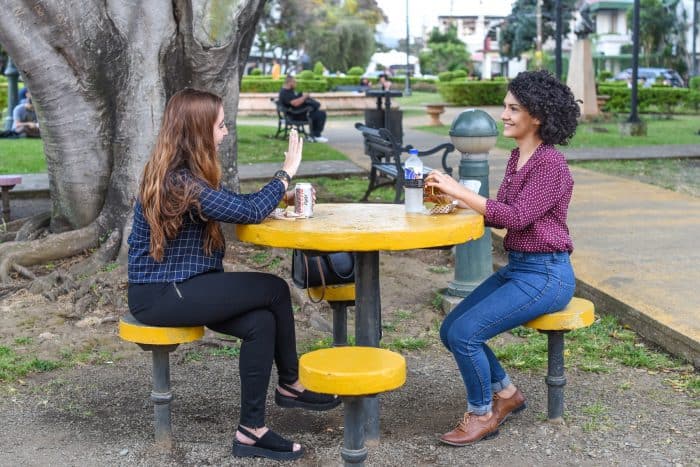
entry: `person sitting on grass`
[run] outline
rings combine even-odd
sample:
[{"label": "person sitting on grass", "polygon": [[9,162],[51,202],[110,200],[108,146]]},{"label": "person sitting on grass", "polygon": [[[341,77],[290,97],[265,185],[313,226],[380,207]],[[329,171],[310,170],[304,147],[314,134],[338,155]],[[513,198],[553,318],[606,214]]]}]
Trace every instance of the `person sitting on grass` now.
[{"label": "person sitting on grass", "polygon": [[554,145],[566,145],[575,133],[580,112],[579,107],[570,89],[548,72],[543,71],[522,72],[509,83],[501,118],[504,124],[503,135],[514,139],[517,146],[511,153],[496,199],[489,199],[470,190],[448,175],[433,170],[426,178],[426,184],[457,200],[460,206],[470,208],[484,215],[486,226],[508,229],[503,244],[508,254],[508,264],[489,277],[464,299],[443,321],[439,335],[445,347],[453,354],[465,385],[467,396],[467,410],[453,430],[442,435],[439,440],[448,445],[463,446],[498,435],[498,428],[508,416],[526,408],[525,397],[513,383],[486,342],[493,337],[523,324],[541,315],[561,310],[567,305],[574,293],[575,279],[569,256],[574,249],[567,224],[567,213],[574,183],[564,156]]},{"label": "person sitting on grass", "polygon": [[26,97],[26,101],[17,105],[13,111],[13,117],[12,130],[20,136],[31,137],[40,137],[40,132],[39,125],[32,99],[31,93],[27,92]]},{"label": "person sitting on grass", "polygon": [[278,382],[274,400],[280,407],[296,407],[313,410],[329,410],[340,404],[339,398],[305,390],[299,382],[294,318],[289,287],[285,280],[273,274],[257,272],[224,272],[222,261],[226,250],[220,222],[243,224],[260,223],[276,208],[282,199],[293,200],[293,191],[286,191],[301,162],[303,143],[294,129],[290,132],[289,143],[282,167],[263,188],[253,194],[236,194],[221,187],[222,168],[216,151],[228,132],[221,98],[208,92],[185,88],[174,94],[167,104],[155,146],[145,167],[134,211],[132,230],[128,240],[128,303],[131,314],[140,322],[154,326],[206,326],[214,331],[241,338],[239,370],[241,393],[240,421],[234,437],[232,452],[236,457],[263,457],[279,460],[294,460],[304,455],[302,447],[273,432],[265,425],[265,403],[273,361],[277,366]]}]

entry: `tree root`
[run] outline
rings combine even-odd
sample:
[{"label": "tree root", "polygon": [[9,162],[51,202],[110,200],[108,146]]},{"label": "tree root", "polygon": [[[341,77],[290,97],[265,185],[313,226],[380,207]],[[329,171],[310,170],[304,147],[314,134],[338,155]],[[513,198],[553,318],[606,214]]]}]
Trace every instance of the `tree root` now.
[{"label": "tree root", "polygon": [[48,236],[37,240],[21,242],[9,242],[0,244],[0,283],[8,283],[10,279],[10,272],[14,265],[29,266],[38,264],[75,255],[98,245],[98,225],[94,223],[81,229]]},{"label": "tree root", "polygon": [[33,240],[39,237],[44,230],[49,226],[51,218],[51,213],[47,211],[28,218],[19,229],[16,234],[15,241],[24,241]]}]

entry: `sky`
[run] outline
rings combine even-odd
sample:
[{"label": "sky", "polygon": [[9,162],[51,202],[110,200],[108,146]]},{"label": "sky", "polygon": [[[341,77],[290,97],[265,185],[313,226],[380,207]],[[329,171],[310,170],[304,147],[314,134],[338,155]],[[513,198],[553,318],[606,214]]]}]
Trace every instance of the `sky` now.
[{"label": "sky", "polygon": [[378,4],[382,9],[389,20],[388,24],[377,27],[383,36],[390,37],[396,39],[406,37],[406,5],[408,1],[410,36],[420,35],[424,26],[430,31],[432,27],[437,25],[437,17],[441,15],[470,15],[487,14],[507,16],[511,10],[512,0],[376,0]]}]

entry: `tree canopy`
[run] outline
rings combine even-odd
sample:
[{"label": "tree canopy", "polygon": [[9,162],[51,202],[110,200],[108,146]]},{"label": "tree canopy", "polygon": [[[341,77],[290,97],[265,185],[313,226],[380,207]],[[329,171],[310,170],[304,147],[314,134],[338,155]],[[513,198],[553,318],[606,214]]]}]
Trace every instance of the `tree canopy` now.
[{"label": "tree canopy", "polygon": [[[499,42],[501,55],[511,58],[519,57],[522,53],[531,50],[535,47],[537,37],[536,14],[536,6],[537,0],[516,0],[513,4],[512,10],[506,19],[501,29],[501,35]],[[542,7],[542,42],[555,35],[556,22],[555,0],[544,0]],[[563,36],[569,33],[569,23],[577,0],[561,0]]]},{"label": "tree canopy", "polygon": [[458,38],[456,27],[451,26],[443,33],[437,27],[433,28],[427,42],[427,50],[423,51],[419,56],[420,65],[423,73],[433,74],[437,74],[444,71],[453,71],[459,69],[467,69],[467,63],[470,59],[470,55],[466,45]]},{"label": "tree canopy", "polygon": [[[666,67],[673,68],[682,73],[687,72],[687,51],[685,43],[686,21],[679,21],[677,12],[681,0],[640,0],[640,46],[642,50],[642,58],[649,67],[654,56],[660,57]],[[632,7],[627,14],[628,29],[632,30]],[[683,9],[683,17],[687,13]]]}]

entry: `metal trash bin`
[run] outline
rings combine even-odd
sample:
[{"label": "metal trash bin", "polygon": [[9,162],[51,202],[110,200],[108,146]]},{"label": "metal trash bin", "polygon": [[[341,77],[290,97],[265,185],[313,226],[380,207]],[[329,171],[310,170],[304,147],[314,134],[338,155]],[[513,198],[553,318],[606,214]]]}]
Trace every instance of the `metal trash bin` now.
[{"label": "metal trash bin", "polygon": [[395,138],[398,144],[403,145],[403,131],[402,122],[403,112],[397,109],[391,108],[391,97],[400,97],[404,94],[400,91],[368,90],[364,94],[369,97],[377,97],[377,105],[376,109],[365,109],[365,125],[374,128],[387,128]]}]

